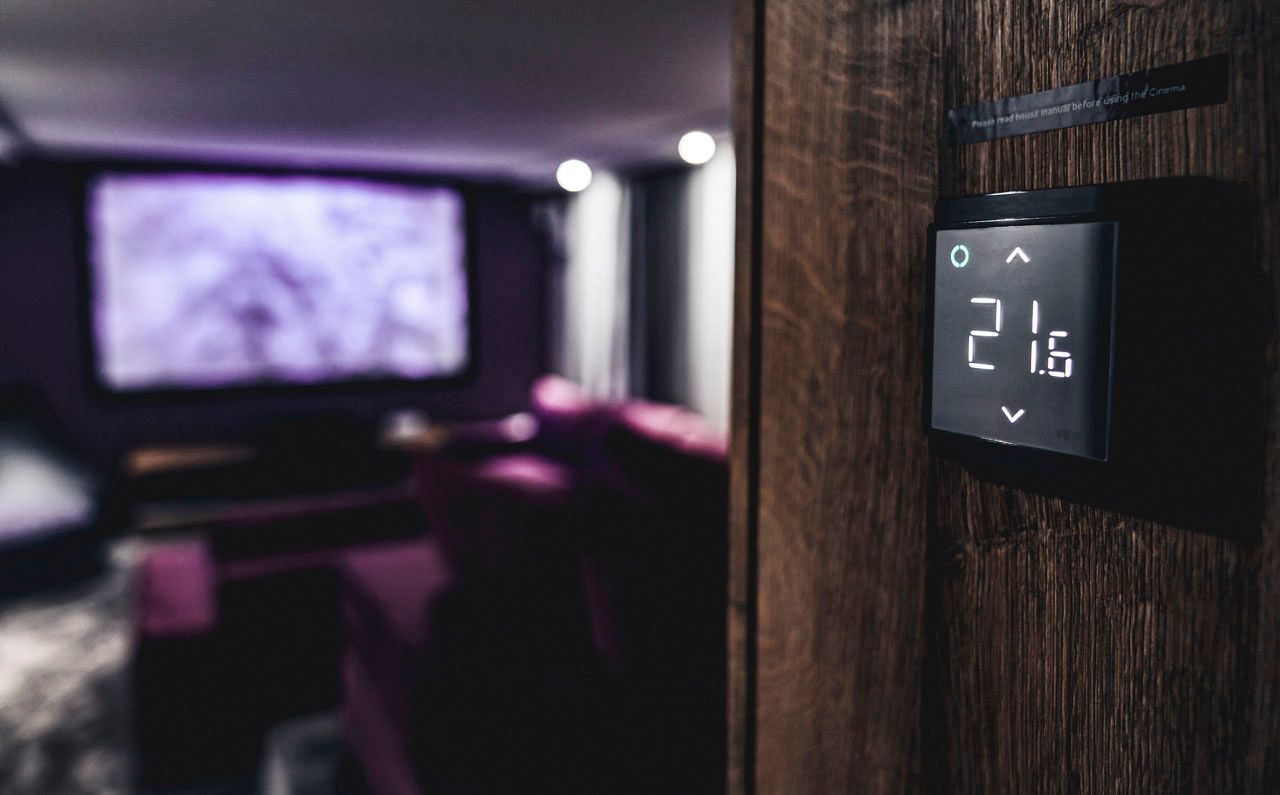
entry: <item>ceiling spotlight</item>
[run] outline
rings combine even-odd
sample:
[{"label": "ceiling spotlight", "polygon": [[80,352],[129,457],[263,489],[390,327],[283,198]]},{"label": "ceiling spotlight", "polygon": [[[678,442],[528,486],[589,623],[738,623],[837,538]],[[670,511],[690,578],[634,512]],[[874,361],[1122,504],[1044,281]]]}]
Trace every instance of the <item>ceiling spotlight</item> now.
[{"label": "ceiling spotlight", "polygon": [[716,143],[713,137],[704,131],[691,131],[682,136],[678,144],[678,151],[681,158],[687,163],[694,165],[701,165],[711,160],[716,150]]},{"label": "ceiling spotlight", "polygon": [[592,180],[592,170],[588,164],[580,160],[570,159],[560,164],[556,172],[556,180],[561,188],[569,192],[579,192],[587,188]]}]

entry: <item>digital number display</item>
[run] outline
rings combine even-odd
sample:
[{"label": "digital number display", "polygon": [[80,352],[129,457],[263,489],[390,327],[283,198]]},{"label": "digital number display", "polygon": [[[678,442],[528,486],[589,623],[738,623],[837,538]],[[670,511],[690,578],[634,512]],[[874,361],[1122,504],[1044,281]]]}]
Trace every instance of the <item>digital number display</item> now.
[{"label": "digital number display", "polygon": [[943,229],[935,232],[931,425],[938,430],[1100,460],[1107,460],[1117,225],[1113,221]]}]

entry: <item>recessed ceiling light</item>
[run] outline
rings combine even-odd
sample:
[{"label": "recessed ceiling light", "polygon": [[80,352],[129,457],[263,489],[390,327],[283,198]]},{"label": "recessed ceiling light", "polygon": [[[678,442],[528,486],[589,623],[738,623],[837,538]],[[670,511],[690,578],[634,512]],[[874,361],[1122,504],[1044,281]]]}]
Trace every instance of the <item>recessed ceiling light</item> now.
[{"label": "recessed ceiling light", "polygon": [[570,159],[561,163],[556,172],[556,179],[561,188],[569,192],[579,192],[587,188],[592,180],[592,170],[588,164],[580,160]]},{"label": "recessed ceiling light", "polygon": [[687,163],[694,165],[701,165],[712,159],[716,150],[716,143],[713,137],[704,131],[691,131],[682,136],[678,144],[678,151],[681,158]]}]

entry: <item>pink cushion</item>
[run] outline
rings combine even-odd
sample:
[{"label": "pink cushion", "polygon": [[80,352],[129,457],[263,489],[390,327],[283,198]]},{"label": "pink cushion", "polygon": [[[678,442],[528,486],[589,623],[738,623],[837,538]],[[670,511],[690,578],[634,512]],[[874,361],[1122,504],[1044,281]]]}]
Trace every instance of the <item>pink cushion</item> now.
[{"label": "pink cushion", "polygon": [[448,588],[454,581],[453,573],[434,538],[381,546],[351,553],[346,556],[341,571],[345,596],[360,602],[362,608],[368,606],[384,625],[383,629],[397,642],[408,647],[419,647],[426,633],[424,610],[433,596]]},{"label": "pink cushion", "polygon": [[550,503],[562,504],[570,499],[573,485],[573,477],[569,469],[544,457],[532,454],[515,454],[490,458],[480,463],[472,469],[471,476],[474,480],[474,487],[480,489],[494,489]]},{"label": "pink cushion", "polygon": [[545,375],[537,380],[531,388],[531,401],[535,411],[540,415],[567,418],[579,417],[595,408],[595,401],[580,387],[572,381],[557,375]]},{"label": "pink cushion", "polygon": [[455,577],[436,539],[426,539],[356,552],[346,556],[340,570],[348,652],[359,661],[372,689],[384,702],[375,709],[358,709],[361,714],[385,713],[399,725],[407,725],[413,672],[429,632],[428,612],[435,599],[453,585]]},{"label": "pink cushion", "polygon": [[[725,512],[728,498],[727,444],[724,437],[695,412],[679,407],[640,402],[632,402],[619,407],[605,438],[602,470],[603,480],[619,493],[648,506],[657,507],[702,526]],[[710,524],[720,524],[717,517]]]},{"label": "pink cushion", "polygon": [[623,405],[618,411],[619,422],[632,433],[653,440],[683,454],[722,462],[727,456],[727,440],[724,434],[716,430],[698,413],[678,406],[636,401]]},{"label": "pink cushion", "polygon": [[537,444],[543,450],[562,459],[579,462],[589,461],[597,451],[601,438],[612,417],[612,406],[591,397],[576,384],[558,376],[545,376],[534,383],[531,392],[531,409],[538,422]]},{"label": "pink cushion", "polygon": [[461,570],[491,569],[499,565],[531,534],[545,537],[549,533],[563,533],[570,528],[569,517],[573,509],[575,474],[566,466],[541,455],[520,453],[469,461],[433,456],[422,457],[415,463],[415,475],[424,511],[436,531],[450,562]]},{"label": "pink cushion", "polygon": [[161,545],[151,550],[140,565],[137,582],[138,616],[137,626],[142,636],[187,635],[211,631],[217,622],[216,581],[212,559],[205,544],[197,541]]}]

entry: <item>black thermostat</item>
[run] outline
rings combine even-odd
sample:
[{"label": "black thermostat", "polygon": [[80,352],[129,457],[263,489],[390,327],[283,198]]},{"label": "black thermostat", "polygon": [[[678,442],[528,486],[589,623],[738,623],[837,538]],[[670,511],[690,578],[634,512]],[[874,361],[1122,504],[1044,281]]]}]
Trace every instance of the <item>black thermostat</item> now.
[{"label": "black thermostat", "polygon": [[1117,223],[1103,222],[1040,224],[938,230],[937,237],[932,375],[933,382],[932,421],[934,428],[1014,444],[1101,460],[1107,458]]},{"label": "black thermostat", "polygon": [[1261,479],[1263,289],[1251,247],[1248,201],[1234,186],[1206,179],[1175,179],[942,199],[929,232],[926,345],[928,352],[925,422],[935,451],[966,463],[981,476],[1168,521],[1239,535],[1253,520]]}]

